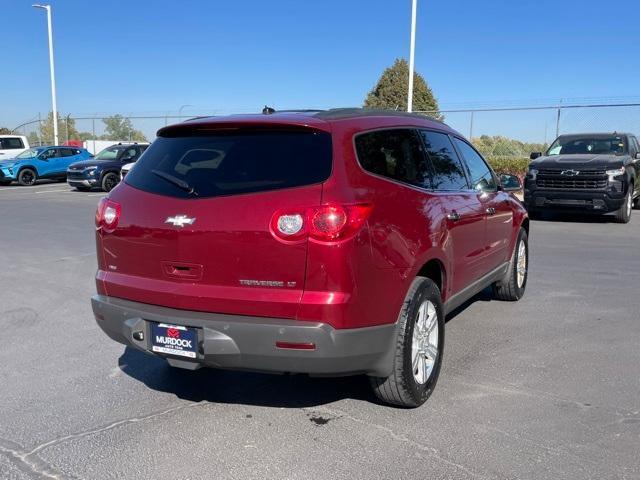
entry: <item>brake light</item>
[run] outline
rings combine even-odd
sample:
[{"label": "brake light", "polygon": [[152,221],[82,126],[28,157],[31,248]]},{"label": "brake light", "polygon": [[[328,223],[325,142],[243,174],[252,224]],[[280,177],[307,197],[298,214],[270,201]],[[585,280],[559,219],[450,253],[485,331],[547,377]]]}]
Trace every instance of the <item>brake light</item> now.
[{"label": "brake light", "polygon": [[97,208],[95,221],[96,227],[106,233],[114,232],[117,227],[121,211],[121,207],[119,203],[113,201],[107,198],[102,198],[99,203]]},{"label": "brake light", "polygon": [[271,231],[274,236],[281,241],[294,243],[307,238],[320,242],[337,242],[346,240],[354,236],[362,227],[372,211],[372,206],[368,204],[346,205],[336,205],[332,204],[315,207],[290,211],[280,211],[275,213],[271,222]]}]

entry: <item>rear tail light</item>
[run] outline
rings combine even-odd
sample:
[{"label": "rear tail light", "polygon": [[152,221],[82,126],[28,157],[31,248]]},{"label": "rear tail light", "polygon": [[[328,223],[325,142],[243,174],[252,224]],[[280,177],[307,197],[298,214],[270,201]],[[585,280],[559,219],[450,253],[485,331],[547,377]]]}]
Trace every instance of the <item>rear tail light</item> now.
[{"label": "rear tail light", "polygon": [[320,242],[337,242],[346,240],[354,236],[362,227],[372,211],[372,206],[368,204],[346,205],[335,205],[331,204],[295,211],[281,211],[274,214],[271,223],[272,234],[277,238],[285,242],[295,242],[307,238]]},{"label": "rear tail light", "polygon": [[96,227],[106,233],[112,233],[117,227],[121,211],[121,207],[119,203],[113,201],[107,198],[100,199],[100,201],[97,208],[95,221]]}]

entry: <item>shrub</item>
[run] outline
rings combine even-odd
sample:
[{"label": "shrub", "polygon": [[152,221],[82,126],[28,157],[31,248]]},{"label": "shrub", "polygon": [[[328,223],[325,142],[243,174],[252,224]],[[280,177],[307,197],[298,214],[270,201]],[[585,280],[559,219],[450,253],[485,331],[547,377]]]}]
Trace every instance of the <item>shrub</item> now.
[{"label": "shrub", "polygon": [[508,174],[515,175],[522,179],[524,178],[528,166],[530,162],[529,158],[517,157],[508,157],[492,155],[489,155],[485,157],[494,170],[498,174]]}]

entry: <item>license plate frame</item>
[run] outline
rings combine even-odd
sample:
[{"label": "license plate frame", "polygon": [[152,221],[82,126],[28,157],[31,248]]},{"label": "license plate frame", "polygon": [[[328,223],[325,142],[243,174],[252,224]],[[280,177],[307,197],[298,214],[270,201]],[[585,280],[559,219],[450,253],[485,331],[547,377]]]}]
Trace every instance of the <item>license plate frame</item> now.
[{"label": "license plate frame", "polygon": [[196,359],[198,356],[198,344],[199,337],[197,328],[171,324],[154,322],[150,322],[150,350],[154,353],[165,356],[172,356],[187,359]]}]

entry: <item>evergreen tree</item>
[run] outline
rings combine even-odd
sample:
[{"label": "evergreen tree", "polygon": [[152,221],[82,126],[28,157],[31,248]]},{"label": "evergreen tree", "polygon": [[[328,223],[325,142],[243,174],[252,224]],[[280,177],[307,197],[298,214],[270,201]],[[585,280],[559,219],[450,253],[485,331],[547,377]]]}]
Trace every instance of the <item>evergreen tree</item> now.
[{"label": "evergreen tree", "polygon": [[[365,100],[364,107],[368,108],[407,111],[407,100],[409,71],[408,62],[404,59],[400,58],[395,60],[394,64],[383,72],[375,87],[370,91]],[[424,111],[437,118],[442,119],[436,99],[432,91],[422,76],[414,71],[413,111]]]}]

